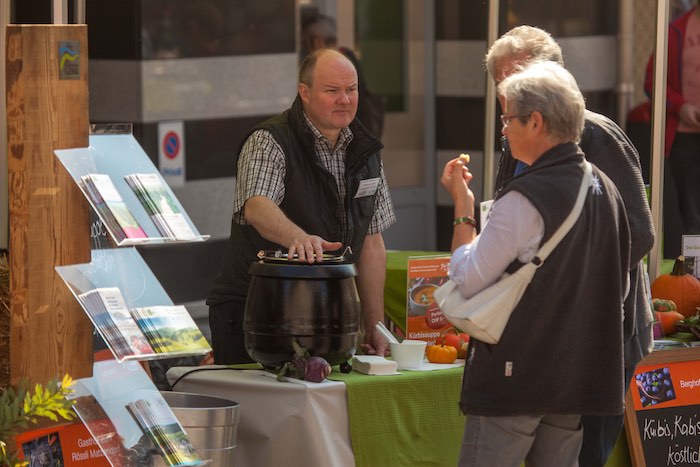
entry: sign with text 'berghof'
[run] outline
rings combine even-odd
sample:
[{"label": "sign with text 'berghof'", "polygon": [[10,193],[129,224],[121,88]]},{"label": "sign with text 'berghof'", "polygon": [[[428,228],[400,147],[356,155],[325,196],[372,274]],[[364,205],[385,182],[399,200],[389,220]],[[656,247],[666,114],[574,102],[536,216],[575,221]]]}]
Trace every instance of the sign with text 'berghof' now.
[{"label": "sign with text 'berghof'", "polygon": [[696,361],[680,361],[638,366],[630,386],[630,390],[636,414],[639,436],[647,466],[688,466],[700,464],[700,364]]}]

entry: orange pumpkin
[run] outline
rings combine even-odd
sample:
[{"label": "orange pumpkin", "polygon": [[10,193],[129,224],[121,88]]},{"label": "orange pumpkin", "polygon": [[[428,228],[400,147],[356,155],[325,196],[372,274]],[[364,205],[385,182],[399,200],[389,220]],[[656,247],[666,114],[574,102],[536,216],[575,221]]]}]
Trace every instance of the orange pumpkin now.
[{"label": "orange pumpkin", "polygon": [[452,363],[456,360],[458,353],[457,349],[455,347],[446,345],[432,345],[427,347],[426,352],[426,356],[429,362],[434,363],[446,363],[448,364]]},{"label": "orange pumpkin", "polygon": [[660,322],[662,328],[665,336],[669,336],[678,332],[676,325],[677,321],[683,320],[685,316],[675,311],[671,311],[659,312],[655,312],[657,322]]},{"label": "orange pumpkin", "polygon": [[680,255],[675,262],[671,274],[663,274],[656,278],[651,286],[652,297],[657,298],[671,300],[676,304],[678,310],[683,316],[688,317],[692,316],[696,314],[696,307],[700,306],[700,281],[692,275],[688,274],[684,272],[684,257]]}]

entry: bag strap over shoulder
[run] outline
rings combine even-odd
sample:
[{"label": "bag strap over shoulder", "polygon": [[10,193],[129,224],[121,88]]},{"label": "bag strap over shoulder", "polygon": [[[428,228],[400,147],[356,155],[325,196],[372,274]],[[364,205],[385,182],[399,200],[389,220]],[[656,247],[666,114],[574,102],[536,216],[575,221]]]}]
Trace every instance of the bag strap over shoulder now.
[{"label": "bag strap over shoulder", "polygon": [[592,176],[592,166],[588,161],[584,160],[584,172],[577,199],[571,212],[559,228],[539,250],[531,262],[539,267],[570,230],[578,219],[582,210],[586,197]]}]

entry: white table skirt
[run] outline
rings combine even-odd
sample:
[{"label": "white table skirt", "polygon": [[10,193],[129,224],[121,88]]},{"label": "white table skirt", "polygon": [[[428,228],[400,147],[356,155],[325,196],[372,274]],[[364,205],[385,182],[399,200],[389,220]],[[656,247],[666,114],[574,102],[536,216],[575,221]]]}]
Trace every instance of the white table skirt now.
[{"label": "white table skirt", "polygon": [[316,466],[351,467],[355,465],[350,435],[345,383],[326,380],[321,384],[292,379],[285,383],[276,382],[274,374],[260,370],[233,370],[214,365],[206,367],[175,367],[168,370],[167,377],[171,385],[184,374],[191,372],[178,381],[173,388],[174,391],[209,395],[228,399],[240,404],[240,412],[235,459],[235,467],[311,467]]}]

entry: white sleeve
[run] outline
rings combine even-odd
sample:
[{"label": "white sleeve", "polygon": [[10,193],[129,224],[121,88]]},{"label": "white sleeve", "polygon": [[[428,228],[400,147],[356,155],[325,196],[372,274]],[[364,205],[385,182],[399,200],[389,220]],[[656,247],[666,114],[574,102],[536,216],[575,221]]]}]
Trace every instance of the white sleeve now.
[{"label": "white sleeve", "polygon": [[516,258],[523,262],[530,261],[537,251],[544,234],[544,223],[541,215],[531,202],[519,192],[511,191],[493,203],[486,226],[471,244],[458,247],[452,254],[449,274],[451,279],[459,285],[463,295],[468,298],[494,283],[499,279],[506,269]]}]

